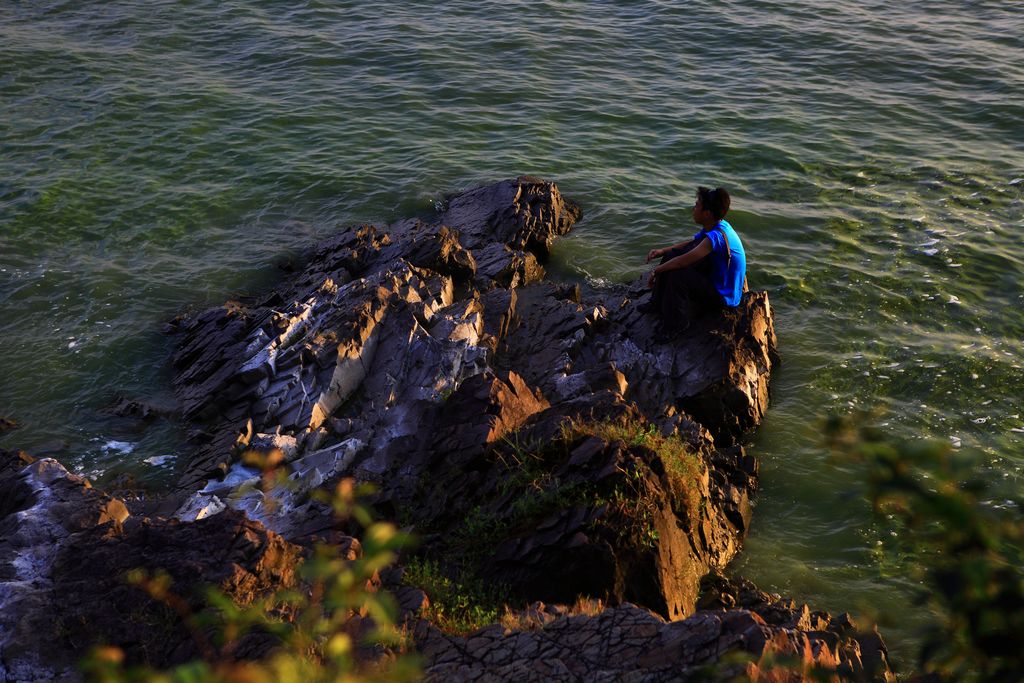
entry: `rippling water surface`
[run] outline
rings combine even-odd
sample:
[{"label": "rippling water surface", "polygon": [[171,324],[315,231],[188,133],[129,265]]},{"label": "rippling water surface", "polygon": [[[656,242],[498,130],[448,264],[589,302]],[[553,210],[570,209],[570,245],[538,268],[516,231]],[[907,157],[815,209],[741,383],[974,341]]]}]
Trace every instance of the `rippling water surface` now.
[{"label": "rippling water surface", "polygon": [[819,431],[822,416],[855,408],[878,408],[893,433],[939,437],[972,452],[999,492],[1018,490],[1024,458],[1024,291],[1020,279],[1024,257],[1024,11],[1019,3],[993,0],[890,3],[810,0],[695,2],[464,2],[420,3],[147,1],[3,3],[0,17],[0,413],[23,424],[0,438],[0,445],[52,453],[99,478],[126,467],[154,486],[170,478],[184,436],[177,425],[158,421],[140,434],[102,414],[115,397],[166,393],[169,344],[159,329],[173,314],[258,290],[278,278],[277,266],[340,225],[425,213],[447,191],[524,172],[550,177],[585,207],[585,219],[554,251],[555,275],[619,282],[640,275],[645,251],[694,232],[687,213],[696,184],[722,184],[734,193],[732,220],[746,243],[752,287],[769,289],[785,364],[775,377],[772,411],[752,444],[764,470],[754,529],[737,568],[766,587],[830,610],[855,610],[878,619],[898,656],[909,657],[921,615],[905,616],[914,585],[874,550],[886,530],[870,520],[857,468],[827,458]]}]

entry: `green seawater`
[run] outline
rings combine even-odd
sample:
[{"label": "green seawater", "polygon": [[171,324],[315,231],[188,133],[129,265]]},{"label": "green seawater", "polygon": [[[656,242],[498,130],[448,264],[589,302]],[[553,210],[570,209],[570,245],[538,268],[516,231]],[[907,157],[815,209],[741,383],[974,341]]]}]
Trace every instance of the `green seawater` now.
[{"label": "green seawater", "polygon": [[1020,490],[1024,451],[1024,239],[1024,6],[1005,0],[915,2],[767,0],[678,3],[583,1],[392,3],[262,0],[41,1],[0,3],[0,414],[23,425],[0,436],[0,446],[52,454],[101,482],[126,469],[152,487],[171,481],[186,436],[181,425],[157,420],[141,433],[102,412],[116,397],[168,394],[170,341],[159,330],[174,315],[259,291],[280,277],[278,266],[339,227],[429,213],[446,192],[526,172],[550,178],[585,208],[585,219],[554,250],[551,274],[601,284],[639,277],[647,250],[693,234],[688,211],[696,184],[725,185],[735,196],[730,217],[746,244],[751,287],[769,290],[784,363],[774,377],[771,411],[750,445],[763,467],[753,529],[735,569],[765,587],[830,611],[852,611],[877,619],[896,657],[908,663],[926,615],[911,606],[913,557],[893,558],[878,551],[892,531],[870,517],[858,466],[829,458],[819,430],[827,414],[870,408],[895,435],[943,439],[974,455],[977,469],[992,483],[990,504],[1020,516],[1004,499]]}]

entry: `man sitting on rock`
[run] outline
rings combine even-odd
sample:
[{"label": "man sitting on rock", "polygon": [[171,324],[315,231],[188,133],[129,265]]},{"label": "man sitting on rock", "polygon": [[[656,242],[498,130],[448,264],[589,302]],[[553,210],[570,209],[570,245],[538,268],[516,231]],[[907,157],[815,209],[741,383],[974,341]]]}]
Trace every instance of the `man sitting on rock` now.
[{"label": "man sitting on rock", "polygon": [[651,250],[646,258],[647,263],[660,256],[662,262],[651,272],[647,285],[653,289],[651,301],[640,308],[646,312],[658,312],[668,329],[685,330],[692,320],[728,307],[739,306],[745,286],[746,258],[740,238],[730,224],[724,219],[730,207],[730,196],[724,188],[711,189],[702,186],[698,188],[692,212],[693,221],[703,227],[692,239],[669,247]]}]

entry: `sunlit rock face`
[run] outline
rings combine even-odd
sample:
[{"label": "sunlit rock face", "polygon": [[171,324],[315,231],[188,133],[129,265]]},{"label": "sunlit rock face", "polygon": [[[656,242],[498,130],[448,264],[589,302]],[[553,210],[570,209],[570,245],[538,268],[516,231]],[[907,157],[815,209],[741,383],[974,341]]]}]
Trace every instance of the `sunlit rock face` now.
[{"label": "sunlit rock face", "polygon": [[[182,519],[200,519],[231,506],[293,538],[327,527],[325,507],[308,494],[346,476],[377,483],[376,506],[430,540],[429,554],[458,557],[475,522],[490,528],[478,569],[527,599],[570,600],[579,592],[638,602],[672,619],[692,613],[699,578],[735,555],[749,519],[749,498],[756,484],[756,466],[734,446],[738,437],[758,424],[767,406],[769,375],[777,358],[770,306],[764,292],[749,292],[740,307],[713,318],[695,320],[682,335],[664,335],[657,319],[638,310],[640,283],[595,289],[546,281],[543,266],[555,238],[570,231],[581,211],[550,182],[524,176],[453,195],[433,219],[409,219],[387,227],[354,226],[316,247],[303,270],[256,304],[230,303],[179,323],[175,386],[184,414],[204,427],[197,449],[180,483]],[[692,461],[685,482],[651,448],[596,435],[566,434],[566,424],[618,423],[675,437],[675,448]],[[267,489],[253,454],[270,454],[287,481]],[[522,456],[539,463],[541,484],[524,480]],[[608,500],[636,499],[635,520]],[[623,524],[639,529],[633,536],[613,530]]]}]

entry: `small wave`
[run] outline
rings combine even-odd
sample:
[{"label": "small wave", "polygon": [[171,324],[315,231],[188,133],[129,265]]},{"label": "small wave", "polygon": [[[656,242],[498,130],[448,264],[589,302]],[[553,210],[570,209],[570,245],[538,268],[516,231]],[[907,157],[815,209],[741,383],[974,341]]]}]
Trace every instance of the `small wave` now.
[{"label": "small wave", "polygon": [[585,278],[587,284],[595,289],[606,289],[612,287],[613,283],[610,279],[602,277],[597,277],[586,275]]},{"label": "small wave", "polygon": [[129,442],[113,440],[108,440],[101,448],[101,450],[109,452],[118,452],[126,454],[130,453],[135,450],[136,444]]}]

